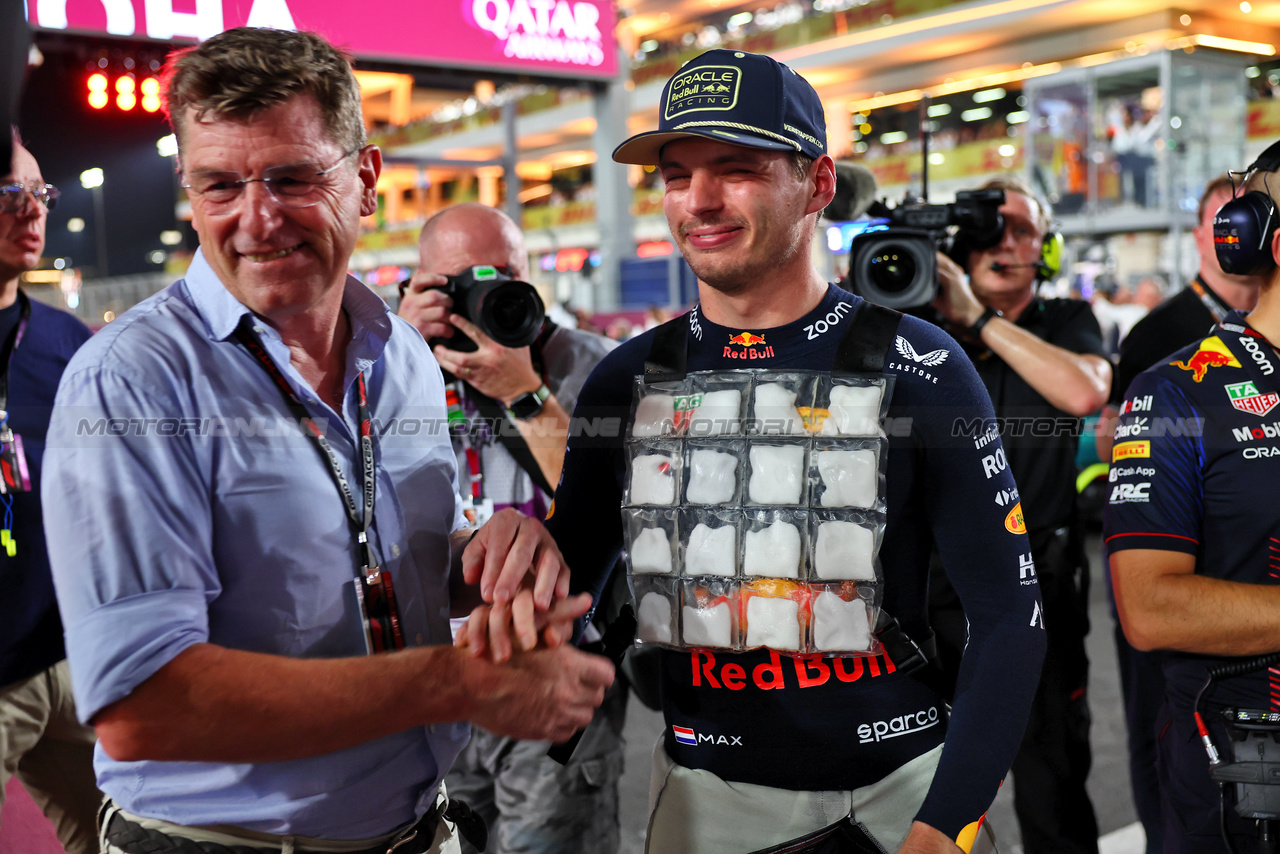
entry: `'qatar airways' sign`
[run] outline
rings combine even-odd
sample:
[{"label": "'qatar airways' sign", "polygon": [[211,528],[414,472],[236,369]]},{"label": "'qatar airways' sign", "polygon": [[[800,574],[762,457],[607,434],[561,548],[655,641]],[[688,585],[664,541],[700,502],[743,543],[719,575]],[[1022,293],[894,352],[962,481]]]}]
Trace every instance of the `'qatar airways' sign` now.
[{"label": "'qatar airways' sign", "polygon": [[361,4],[343,0],[26,0],[28,19],[32,27],[165,41],[199,41],[239,25],[314,30],[361,58],[491,70],[602,78],[616,76],[618,69],[614,31],[616,21],[612,0],[380,0],[375,4]]}]

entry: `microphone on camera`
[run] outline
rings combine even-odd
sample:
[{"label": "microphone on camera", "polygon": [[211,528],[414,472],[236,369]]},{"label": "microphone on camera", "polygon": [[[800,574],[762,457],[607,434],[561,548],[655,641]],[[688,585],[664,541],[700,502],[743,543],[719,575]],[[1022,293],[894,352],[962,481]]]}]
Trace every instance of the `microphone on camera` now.
[{"label": "microphone on camera", "polygon": [[878,188],[874,177],[870,170],[858,164],[837,161],[835,165],[835,195],[823,213],[827,220],[842,221],[853,220],[865,213],[875,202]]}]

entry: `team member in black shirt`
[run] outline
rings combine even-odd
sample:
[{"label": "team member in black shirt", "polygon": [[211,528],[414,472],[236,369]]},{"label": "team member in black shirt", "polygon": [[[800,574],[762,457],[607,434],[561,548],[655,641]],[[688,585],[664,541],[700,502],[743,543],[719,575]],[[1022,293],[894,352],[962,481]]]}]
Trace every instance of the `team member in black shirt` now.
[{"label": "team member in black shirt", "polygon": [[[1202,338],[1232,310],[1249,311],[1256,304],[1263,277],[1225,274],[1217,262],[1213,239],[1213,218],[1218,209],[1232,198],[1232,181],[1225,173],[1207,183],[1198,205],[1198,225],[1192,230],[1201,261],[1197,277],[1182,290],[1139,321],[1121,343],[1120,356],[1108,404],[1098,425],[1097,444],[1100,459],[1110,461],[1115,425],[1126,391],[1139,374],[1179,349]],[[1117,616],[1114,630],[1127,724],[1131,782],[1136,809],[1146,832],[1147,854],[1163,853],[1163,831],[1156,768],[1156,720],[1165,686],[1159,653],[1134,649],[1125,638]]]},{"label": "team member in black shirt", "polygon": [[1038,298],[1034,288],[1046,270],[1043,249],[1050,222],[1050,211],[1022,182],[1006,177],[985,184],[982,189],[1004,189],[1007,199],[1000,209],[1007,226],[996,246],[962,253],[967,279],[949,259],[940,255],[939,268],[943,289],[936,305],[973,360],[1001,422],[1005,453],[1018,486],[1045,608],[1048,644],[1044,670],[1023,743],[1013,763],[1015,806],[1027,852],[1097,852],[1096,816],[1084,787],[1091,761],[1088,733],[1090,721],[1086,698],[1088,665],[1083,642],[1088,629],[1088,565],[1075,512],[1075,457],[1082,416],[1096,412],[1105,402],[1112,369],[1104,357],[1100,329],[1087,303],[1076,300]]}]

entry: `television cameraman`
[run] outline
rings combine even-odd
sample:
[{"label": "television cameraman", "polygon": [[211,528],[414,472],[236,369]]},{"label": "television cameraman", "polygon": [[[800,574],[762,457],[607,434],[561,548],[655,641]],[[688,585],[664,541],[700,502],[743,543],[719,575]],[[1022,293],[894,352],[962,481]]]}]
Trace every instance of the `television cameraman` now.
[{"label": "television cameraman", "polygon": [[1083,549],[1082,529],[1075,512],[1075,458],[1082,417],[1097,412],[1106,401],[1111,375],[1099,327],[1089,305],[1081,300],[1039,298],[1036,284],[1051,274],[1044,247],[1050,236],[1051,213],[1047,204],[1017,178],[1000,176],[979,188],[1004,190],[1007,198],[999,210],[1006,224],[998,242],[986,247],[965,246],[963,230],[951,251],[953,259],[938,253],[939,293],[933,305],[968,353],[989,393],[1001,428],[1005,456],[992,461],[1002,469],[1007,462],[1017,483],[1044,605],[1048,645],[1043,671],[1021,748],[1013,763],[1015,808],[1026,852],[1097,852],[1097,822],[1084,785],[1091,763],[1089,740],[1090,717],[1086,697],[1088,663],[1083,642],[1088,629],[1088,562]]},{"label": "television cameraman", "polygon": [[[1225,791],[1210,778],[1209,738],[1232,759],[1229,743],[1272,762],[1259,742],[1228,739],[1222,710],[1229,707],[1274,713],[1280,705],[1280,668],[1254,668],[1241,657],[1280,652],[1280,533],[1274,503],[1280,471],[1276,406],[1280,404],[1274,343],[1280,339],[1279,235],[1275,230],[1275,200],[1280,189],[1280,146],[1277,142],[1258,157],[1242,190],[1214,218],[1215,255],[1225,273],[1263,277],[1255,309],[1232,311],[1214,325],[1209,336],[1166,357],[1134,380],[1121,407],[1111,472],[1114,484],[1107,511],[1105,531],[1118,614],[1129,642],[1139,650],[1163,650],[1164,702],[1157,719],[1159,784],[1166,854],[1229,850],[1251,852],[1266,850],[1250,822],[1223,806]],[[1238,668],[1230,677],[1207,681],[1209,669],[1227,665]]]}]

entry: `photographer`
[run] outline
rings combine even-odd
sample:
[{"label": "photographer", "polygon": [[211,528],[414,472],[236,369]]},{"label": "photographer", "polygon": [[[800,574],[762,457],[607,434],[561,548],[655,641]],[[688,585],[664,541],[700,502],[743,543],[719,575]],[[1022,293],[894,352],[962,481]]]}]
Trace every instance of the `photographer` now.
[{"label": "photographer", "polygon": [[[1280,700],[1280,670],[1249,667],[1240,657],[1280,652],[1280,590],[1276,585],[1280,535],[1274,503],[1280,472],[1275,423],[1280,402],[1274,342],[1280,341],[1279,235],[1275,231],[1275,197],[1280,188],[1280,143],[1260,155],[1243,189],[1217,212],[1213,225],[1217,260],[1225,273],[1262,279],[1255,309],[1229,311],[1204,338],[1161,360],[1134,380],[1120,408],[1105,529],[1117,609],[1127,639],[1137,650],[1163,650],[1164,701],[1156,720],[1159,781],[1165,852],[1268,851],[1251,822],[1239,817],[1222,787],[1212,782],[1206,737],[1232,761],[1234,748],[1256,760],[1264,758],[1262,741],[1245,741],[1238,731],[1229,740],[1221,711],[1226,707],[1274,713]],[[1237,666],[1235,675],[1207,683],[1210,667]],[[1274,815],[1273,805],[1259,811]],[[1208,731],[1198,728],[1197,714]]]},{"label": "photographer", "polygon": [[[434,352],[443,369],[464,381],[450,384],[470,429],[452,433],[464,504],[470,503],[480,525],[493,511],[512,506],[540,519],[549,510],[550,492],[559,479],[572,408],[581,385],[603,355],[617,345],[602,336],[561,327],[547,319],[531,347],[504,347],[459,314],[459,302],[442,291],[452,277],[482,264],[502,268],[514,279],[527,278],[527,254],[522,233],[510,217],[491,207],[470,203],[451,206],[427,220],[419,239],[420,266],[402,300],[398,313],[436,344]],[[472,738],[445,780],[451,794],[464,800],[485,818],[491,829],[490,853],[590,851],[606,853],[616,850],[619,835],[617,785],[622,770],[626,683],[619,679],[610,690],[570,760],[563,767],[547,756],[548,741],[517,741],[473,727]],[[458,351],[463,338],[476,344],[474,352]],[[475,850],[464,842],[464,853]]]},{"label": "photographer", "polygon": [[1086,698],[1088,664],[1083,643],[1088,627],[1088,565],[1075,512],[1074,461],[1082,417],[1098,410],[1106,400],[1112,370],[1104,357],[1100,329],[1087,302],[1037,297],[1037,281],[1047,273],[1043,249],[1051,220],[1047,205],[1019,180],[1002,178],[987,182],[981,189],[1003,189],[1007,199],[999,209],[1006,226],[997,244],[976,250],[964,248],[963,231],[952,253],[965,268],[938,254],[939,293],[933,305],[968,352],[990,395],[1001,426],[1007,463],[1017,482],[1044,604],[1048,646],[1043,672],[1023,742],[1011,769],[1015,778],[1015,804],[1026,852],[1097,852],[1096,818],[1084,786],[1091,762],[1088,734],[1090,719]]}]

